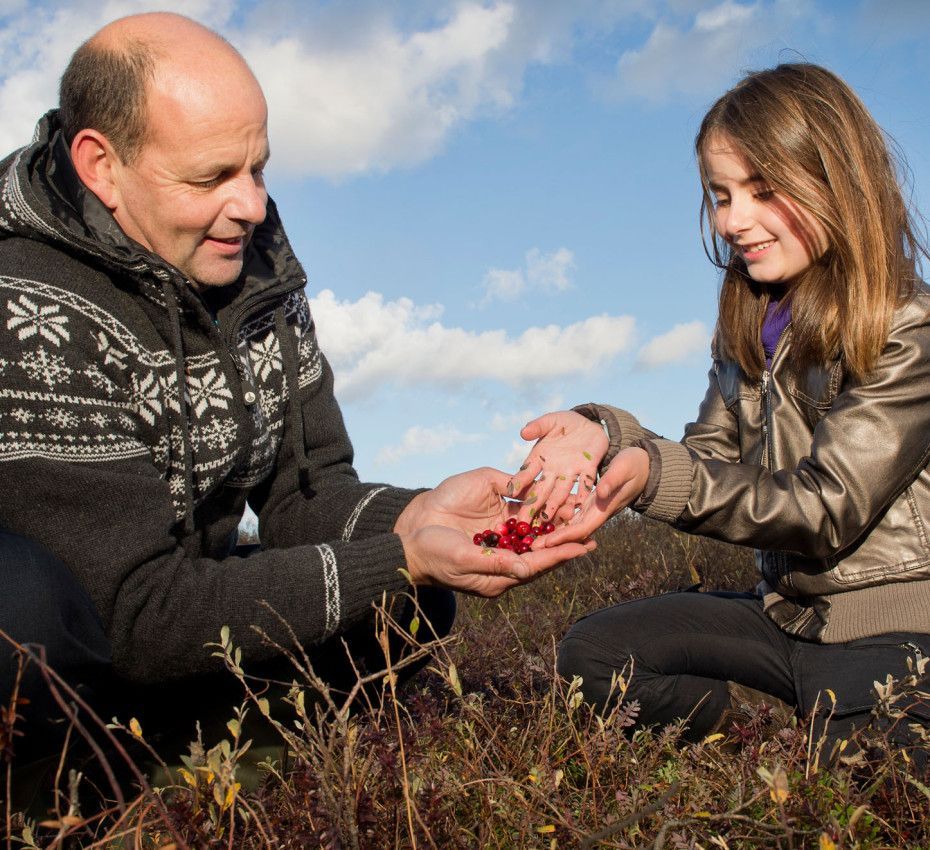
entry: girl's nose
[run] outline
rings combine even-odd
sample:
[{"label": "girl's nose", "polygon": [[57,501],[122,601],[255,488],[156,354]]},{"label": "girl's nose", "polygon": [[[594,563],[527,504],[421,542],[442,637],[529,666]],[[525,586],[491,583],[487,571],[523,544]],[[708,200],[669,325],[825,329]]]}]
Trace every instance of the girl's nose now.
[{"label": "girl's nose", "polygon": [[727,211],[725,226],[725,237],[732,239],[749,230],[753,224],[751,209],[751,203],[743,197],[738,196],[731,198]]}]

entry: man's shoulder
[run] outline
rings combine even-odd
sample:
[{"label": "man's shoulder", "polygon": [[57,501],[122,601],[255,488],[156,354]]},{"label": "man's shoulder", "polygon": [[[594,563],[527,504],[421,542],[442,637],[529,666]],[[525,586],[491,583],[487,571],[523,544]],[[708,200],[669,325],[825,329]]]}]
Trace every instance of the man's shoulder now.
[{"label": "man's shoulder", "polygon": [[106,270],[92,266],[67,251],[42,242],[16,236],[0,238],[0,346],[4,352],[18,351],[25,345],[50,343],[57,352],[67,349],[97,350],[100,338],[121,339],[128,345],[136,346],[137,322],[130,318],[138,309],[130,303],[133,296],[123,290]]},{"label": "man's shoulder", "polygon": [[102,269],[96,268],[69,252],[49,243],[14,235],[7,235],[0,239],[0,276],[65,286],[85,288],[89,286],[107,284],[109,277]]}]

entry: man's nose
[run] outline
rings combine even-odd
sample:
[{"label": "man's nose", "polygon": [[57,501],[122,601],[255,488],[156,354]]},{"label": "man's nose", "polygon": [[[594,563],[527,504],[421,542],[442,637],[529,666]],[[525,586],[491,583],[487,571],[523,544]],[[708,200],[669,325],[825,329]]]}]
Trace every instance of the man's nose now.
[{"label": "man's nose", "polygon": [[261,179],[251,175],[246,175],[236,181],[227,208],[227,214],[231,219],[255,225],[259,224],[265,219],[267,202],[267,192]]}]

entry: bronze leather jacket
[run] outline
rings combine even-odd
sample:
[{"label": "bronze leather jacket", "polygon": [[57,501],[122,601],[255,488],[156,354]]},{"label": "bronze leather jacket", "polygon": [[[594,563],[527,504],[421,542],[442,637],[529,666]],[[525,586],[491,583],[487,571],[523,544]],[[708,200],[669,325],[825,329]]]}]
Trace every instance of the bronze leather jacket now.
[{"label": "bronze leather jacket", "polygon": [[786,632],[830,644],[890,632],[930,633],[930,378],[930,290],[920,283],[914,295],[895,312],[885,347],[868,379],[857,381],[844,372],[842,359],[803,372],[792,368],[790,324],[780,340],[770,370],[751,380],[736,364],[715,355],[708,388],[696,421],[688,425],[679,444],[647,431],[627,412],[601,405],[586,405],[576,410],[604,422],[612,441],[605,464],[622,448],[638,443],[651,454],[650,481],[634,508],[686,531],[756,548],[765,610]]}]

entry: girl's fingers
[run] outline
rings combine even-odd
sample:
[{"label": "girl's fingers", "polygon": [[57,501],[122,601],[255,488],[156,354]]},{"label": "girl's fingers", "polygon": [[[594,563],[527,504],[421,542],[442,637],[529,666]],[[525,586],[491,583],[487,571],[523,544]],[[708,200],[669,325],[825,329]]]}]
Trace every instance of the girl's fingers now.
[{"label": "girl's fingers", "polygon": [[506,490],[506,495],[513,498],[521,498],[532,484],[542,468],[542,463],[538,456],[531,452],[524,462],[519,471],[512,476]]},{"label": "girl's fingers", "polygon": [[553,486],[554,481],[543,472],[528,490],[520,509],[520,519],[526,519],[538,516],[548,503]]},{"label": "girl's fingers", "polygon": [[[549,515],[548,519],[555,522],[555,517],[564,516],[562,509],[572,498],[571,491],[575,481],[567,475],[558,474],[553,477],[551,490],[545,502],[544,510]],[[571,518],[573,503],[569,508],[569,512],[566,521]]]}]

